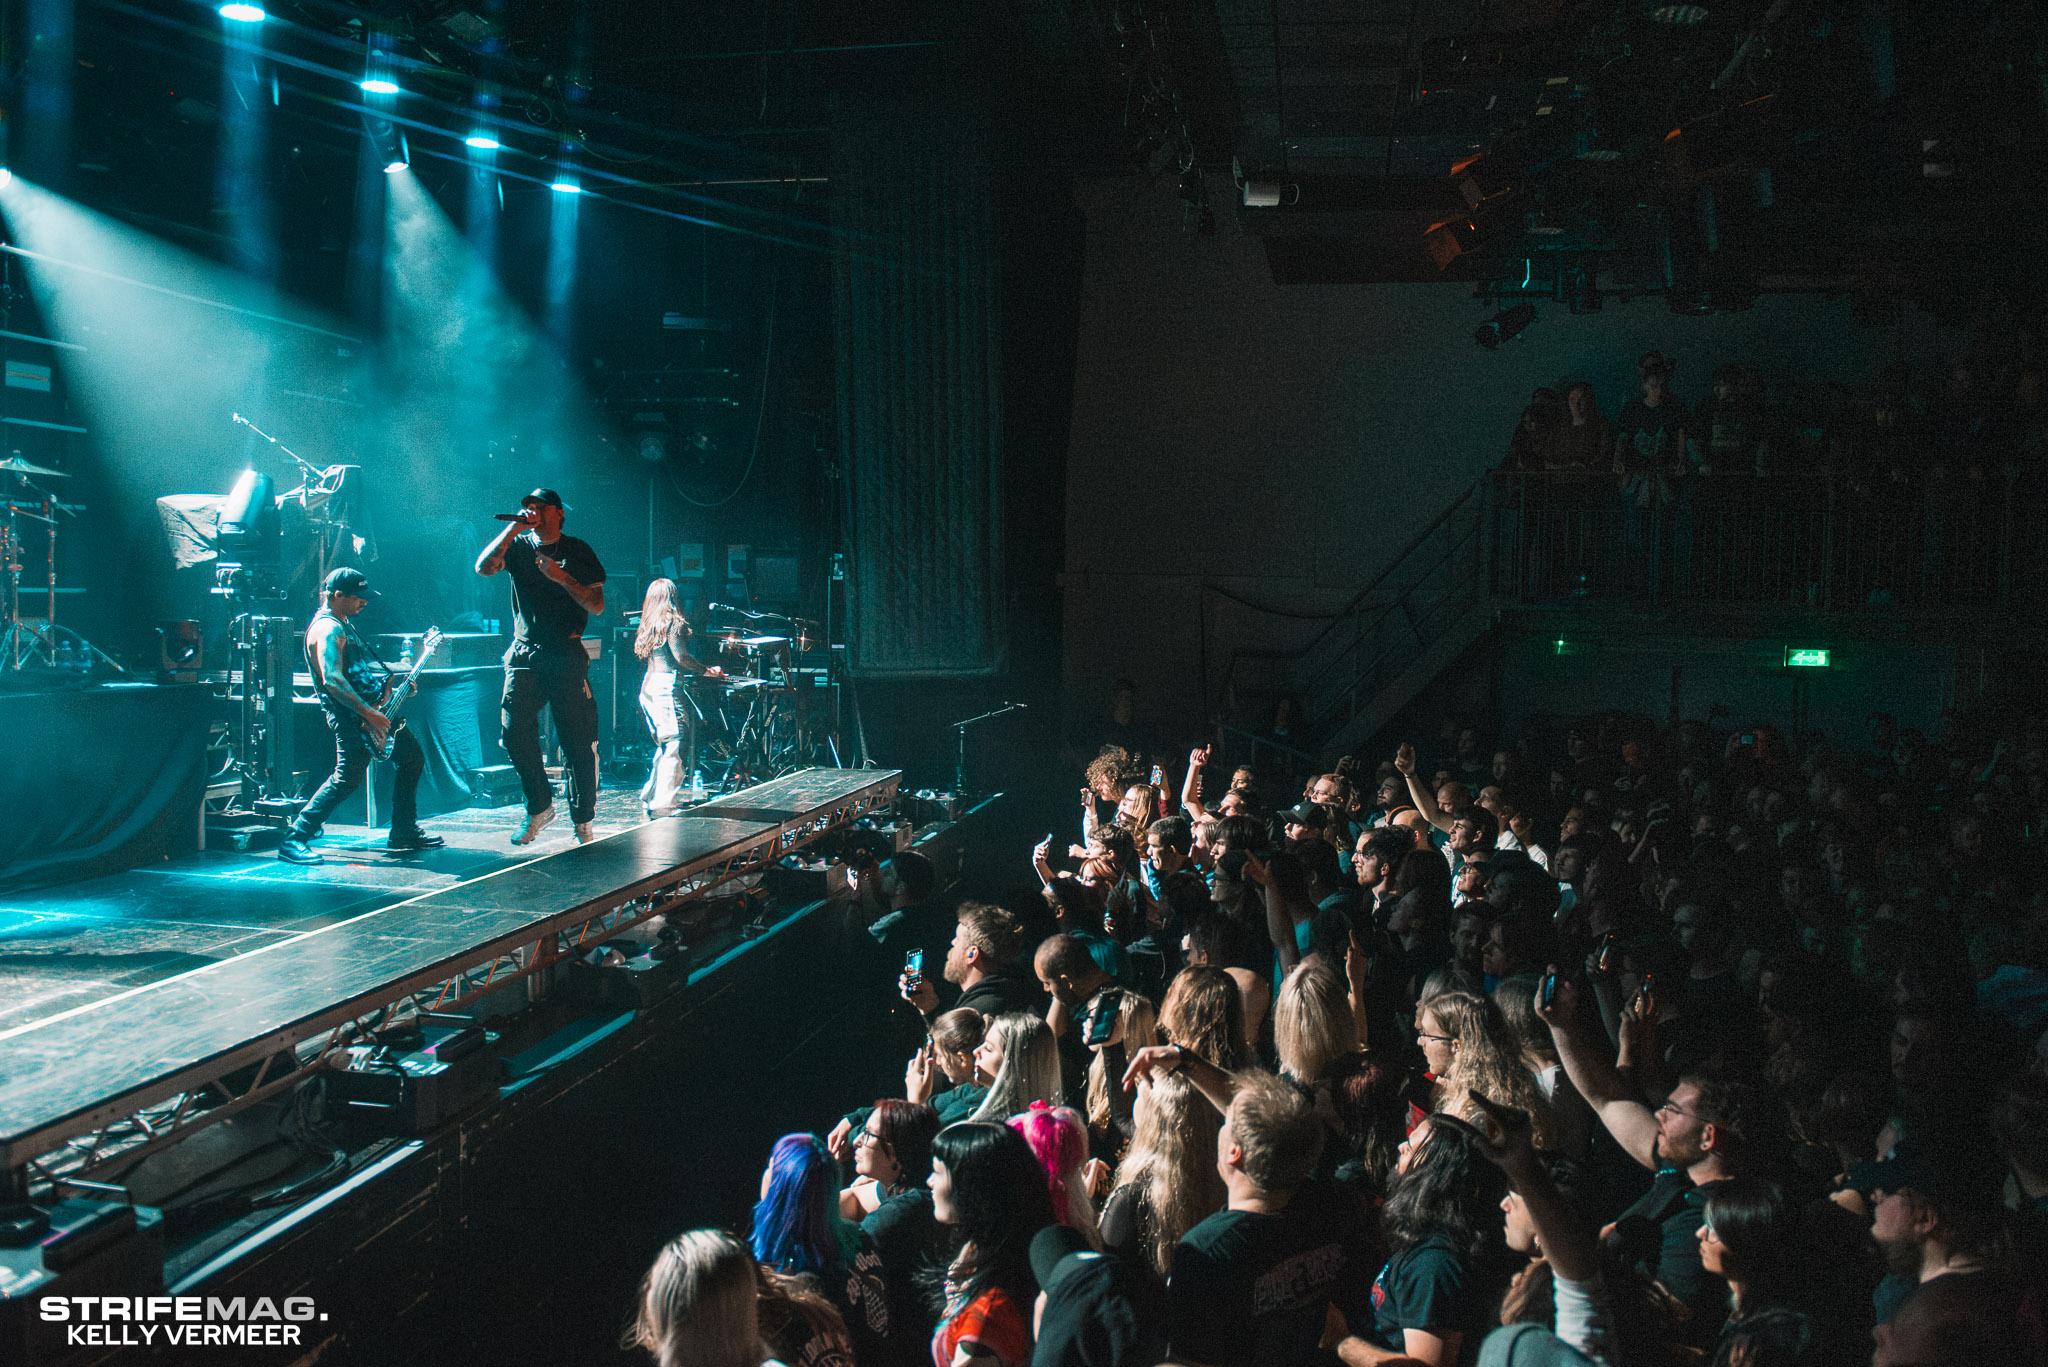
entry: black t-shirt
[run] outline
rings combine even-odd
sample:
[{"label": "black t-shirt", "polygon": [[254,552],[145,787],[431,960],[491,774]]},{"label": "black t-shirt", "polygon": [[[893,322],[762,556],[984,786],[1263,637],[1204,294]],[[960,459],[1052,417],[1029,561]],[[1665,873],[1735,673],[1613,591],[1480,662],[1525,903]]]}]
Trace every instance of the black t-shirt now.
[{"label": "black t-shirt", "polygon": [[1631,400],[1623,409],[1616,429],[1626,448],[1623,454],[1623,465],[1632,473],[1640,471],[1660,471],[1663,466],[1683,459],[1685,455],[1677,449],[1677,439],[1687,420],[1686,410],[1679,401],[1667,396],[1654,408],[1639,399]]},{"label": "black t-shirt", "polygon": [[896,1344],[926,1346],[937,1323],[933,1308],[919,1290],[915,1276],[922,1262],[937,1255],[938,1233],[930,1190],[918,1185],[884,1201],[862,1221],[862,1229],[880,1257],[888,1310],[888,1337]]},{"label": "black t-shirt", "polygon": [[975,1010],[986,1017],[1009,1012],[1023,1011],[1039,1015],[1042,1011],[1043,993],[1037,986],[1010,972],[990,973],[963,992],[955,1005],[955,1009],[966,1008]]},{"label": "black t-shirt", "polygon": [[1138,1266],[1150,1269],[1150,1238],[1153,1215],[1140,1187],[1137,1183],[1126,1183],[1115,1188],[1105,1202],[1098,1219],[1098,1227],[1105,1249]]},{"label": "black t-shirt", "polygon": [[559,563],[570,577],[586,587],[602,584],[607,574],[589,543],[565,534],[543,546],[531,531],[520,534],[507,546],[503,566],[512,579],[511,601],[516,639],[539,651],[566,654],[583,652],[580,640],[589,616],[564,588],[542,574],[536,562],[542,554]]},{"label": "black t-shirt", "polygon": [[1224,1210],[1194,1226],[1176,1247],[1168,1288],[1168,1330],[1174,1356],[1224,1367],[1274,1367],[1319,1361],[1318,1346],[1325,1329],[1327,1305],[1335,1303],[1351,1325],[1365,1325],[1371,1317],[1372,1268],[1357,1227],[1341,1218],[1348,1204],[1331,1200],[1318,1188],[1304,1185],[1281,1211],[1269,1214]]},{"label": "black t-shirt", "polygon": [[1034,1367],[1149,1367],[1165,1355],[1164,1315],[1157,1284],[1118,1256],[1086,1252],[1074,1255],[1080,1265],[1066,1270],[1048,1296],[1031,1362]]},{"label": "black t-shirt", "polygon": [[1477,1352],[1476,1311],[1482,1309],[1473,1271],[1447,1238],[1433,1236],[1393,1256],[1382,1269],[1371,1290],[1374,1317],[1372,1337],[1383,1349],[1405,1351],[1405,1330],[1421,1330],[1441,1334],[1461,1333],[1460,1358],[1468,1361]]},{"label": "black t-shirt", "polygon": [[841,1312],[858,1362],[880,1361],[891,1335],[890,1311],[891,1299],[883,1261],[874,1238],[863,1226],[859,1233],[856,1250],[852,1260],[835,1271],[816,1275],[817,1289]]},{"label": "black t-shirt", "polygon": [[1721,1182],[1695,1186],[1684,1171],[1665,1169],[1658,1172],[1649,1191],[1616,1219],[1616,1228],[1625,1256],[1678,1300],[1692,1308],[1694,1316],[1686,1335],[1698,1347],[1710,1346],[1727,1309],[1721,1281],[1703,1270],[1697,1233],[1704,1221],[1704,1205]]}]

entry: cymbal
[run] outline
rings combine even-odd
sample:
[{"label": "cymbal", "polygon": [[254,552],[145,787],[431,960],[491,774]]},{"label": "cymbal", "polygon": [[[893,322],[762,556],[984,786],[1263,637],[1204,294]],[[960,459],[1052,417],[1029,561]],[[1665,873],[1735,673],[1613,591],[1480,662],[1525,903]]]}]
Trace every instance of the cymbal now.
[{"label": "cymbal", "polygon": [[0,461],[0,471],[49,477],[67,478],[71,476],[66,472],[33,464],[16,456]]}]

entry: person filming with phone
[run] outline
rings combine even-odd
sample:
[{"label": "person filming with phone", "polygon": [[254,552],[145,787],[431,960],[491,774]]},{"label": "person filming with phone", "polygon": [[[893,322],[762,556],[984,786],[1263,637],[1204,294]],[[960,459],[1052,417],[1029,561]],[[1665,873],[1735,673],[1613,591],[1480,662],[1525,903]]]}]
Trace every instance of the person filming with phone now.
[{"label": "person filming with phone", "polygon": [[[987,1018],[1013,1011],[1036,1011],[1039,993],[1013,969],[1021,947],[1022,931],[1016,917],[1006,909],[991,903],[968,901],[959,904],[957,926],[942,967],[941,979],[960,991],[952,1009],[970,1009]],[[929,1021],[943,1008],[937,986],[925,972],[921,949],[915,967],[907,961],[897,987],[904,1000],[917,1008]]]},{"label": "person filming with phone", "polygon": [[[1711,1348],[1726,1312],[1725,1288],[1702,1268],[1698,1235],[1709,1196],[1736,1178],[1765,1176],[1763,1158],[1782,1123],[1774,1101],[1753,1082],[1713,1069],[1697,1069],[1681,1076],[1661,1105],[1652,1109],[1625,1080],[1583,1024],[1577,985],[1558,975],[1547,992],[1538,988],[1535,1012],[1549,1026],[1567,1077],[1620,1147],[1656,1175],[1648,1192],[1620,1214],[1603,1238],[1692,1312],[1684,1337],[1696,1347]],[[1629,1008],[1638,1017],[1654,1023],[1657,1003],[1647,990]]]}]

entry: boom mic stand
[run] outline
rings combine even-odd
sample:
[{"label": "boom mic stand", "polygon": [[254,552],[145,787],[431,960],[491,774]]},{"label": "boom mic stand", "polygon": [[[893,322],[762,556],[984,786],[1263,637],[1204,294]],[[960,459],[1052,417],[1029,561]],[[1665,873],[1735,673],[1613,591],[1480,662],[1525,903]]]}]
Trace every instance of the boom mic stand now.
[{"label": "boom mic stand", "polygon": [[967,727],[1019,710],[1026,710],[1027,704],[1006,702],[1000,708],[952,724],[957,733],[957,752],[954,792],[964,795],[966,790]]}]

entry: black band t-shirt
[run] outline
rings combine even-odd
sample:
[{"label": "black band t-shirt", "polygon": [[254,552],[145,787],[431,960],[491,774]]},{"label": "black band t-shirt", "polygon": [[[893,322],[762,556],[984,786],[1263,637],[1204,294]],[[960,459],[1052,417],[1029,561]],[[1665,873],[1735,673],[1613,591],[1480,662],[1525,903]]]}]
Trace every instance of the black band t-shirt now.
[{"label": "black band t-shirt", "polygon": [[559,563],[572,579],[587,587],[603,584],[606,572],[589,544],[566,534],[543,546],[531,531],[520,534],[506,548],[504,566],[512,581],[511,602],[515,623],[515,651],[523,642],[529,649],[558,654],[582,654],[581,637],[589,616],[564,587],[543,575],[536,561],[543,555]]},{"label": "black band t-shirt", "polygon": [[1176,1248],[1168,1285],[1168,1324],[1173,1354],[1220,1367],[1280,1367],[1317,1361],[1328,1305],[1334,1302],[1352,1327],[1363,1326],[1372,1318],[1372,1266],[1347,1202],[1331,1199],[1327,1187],[1303,1186],[1279,1213],[1224,1210],[1193,1227]]}]

